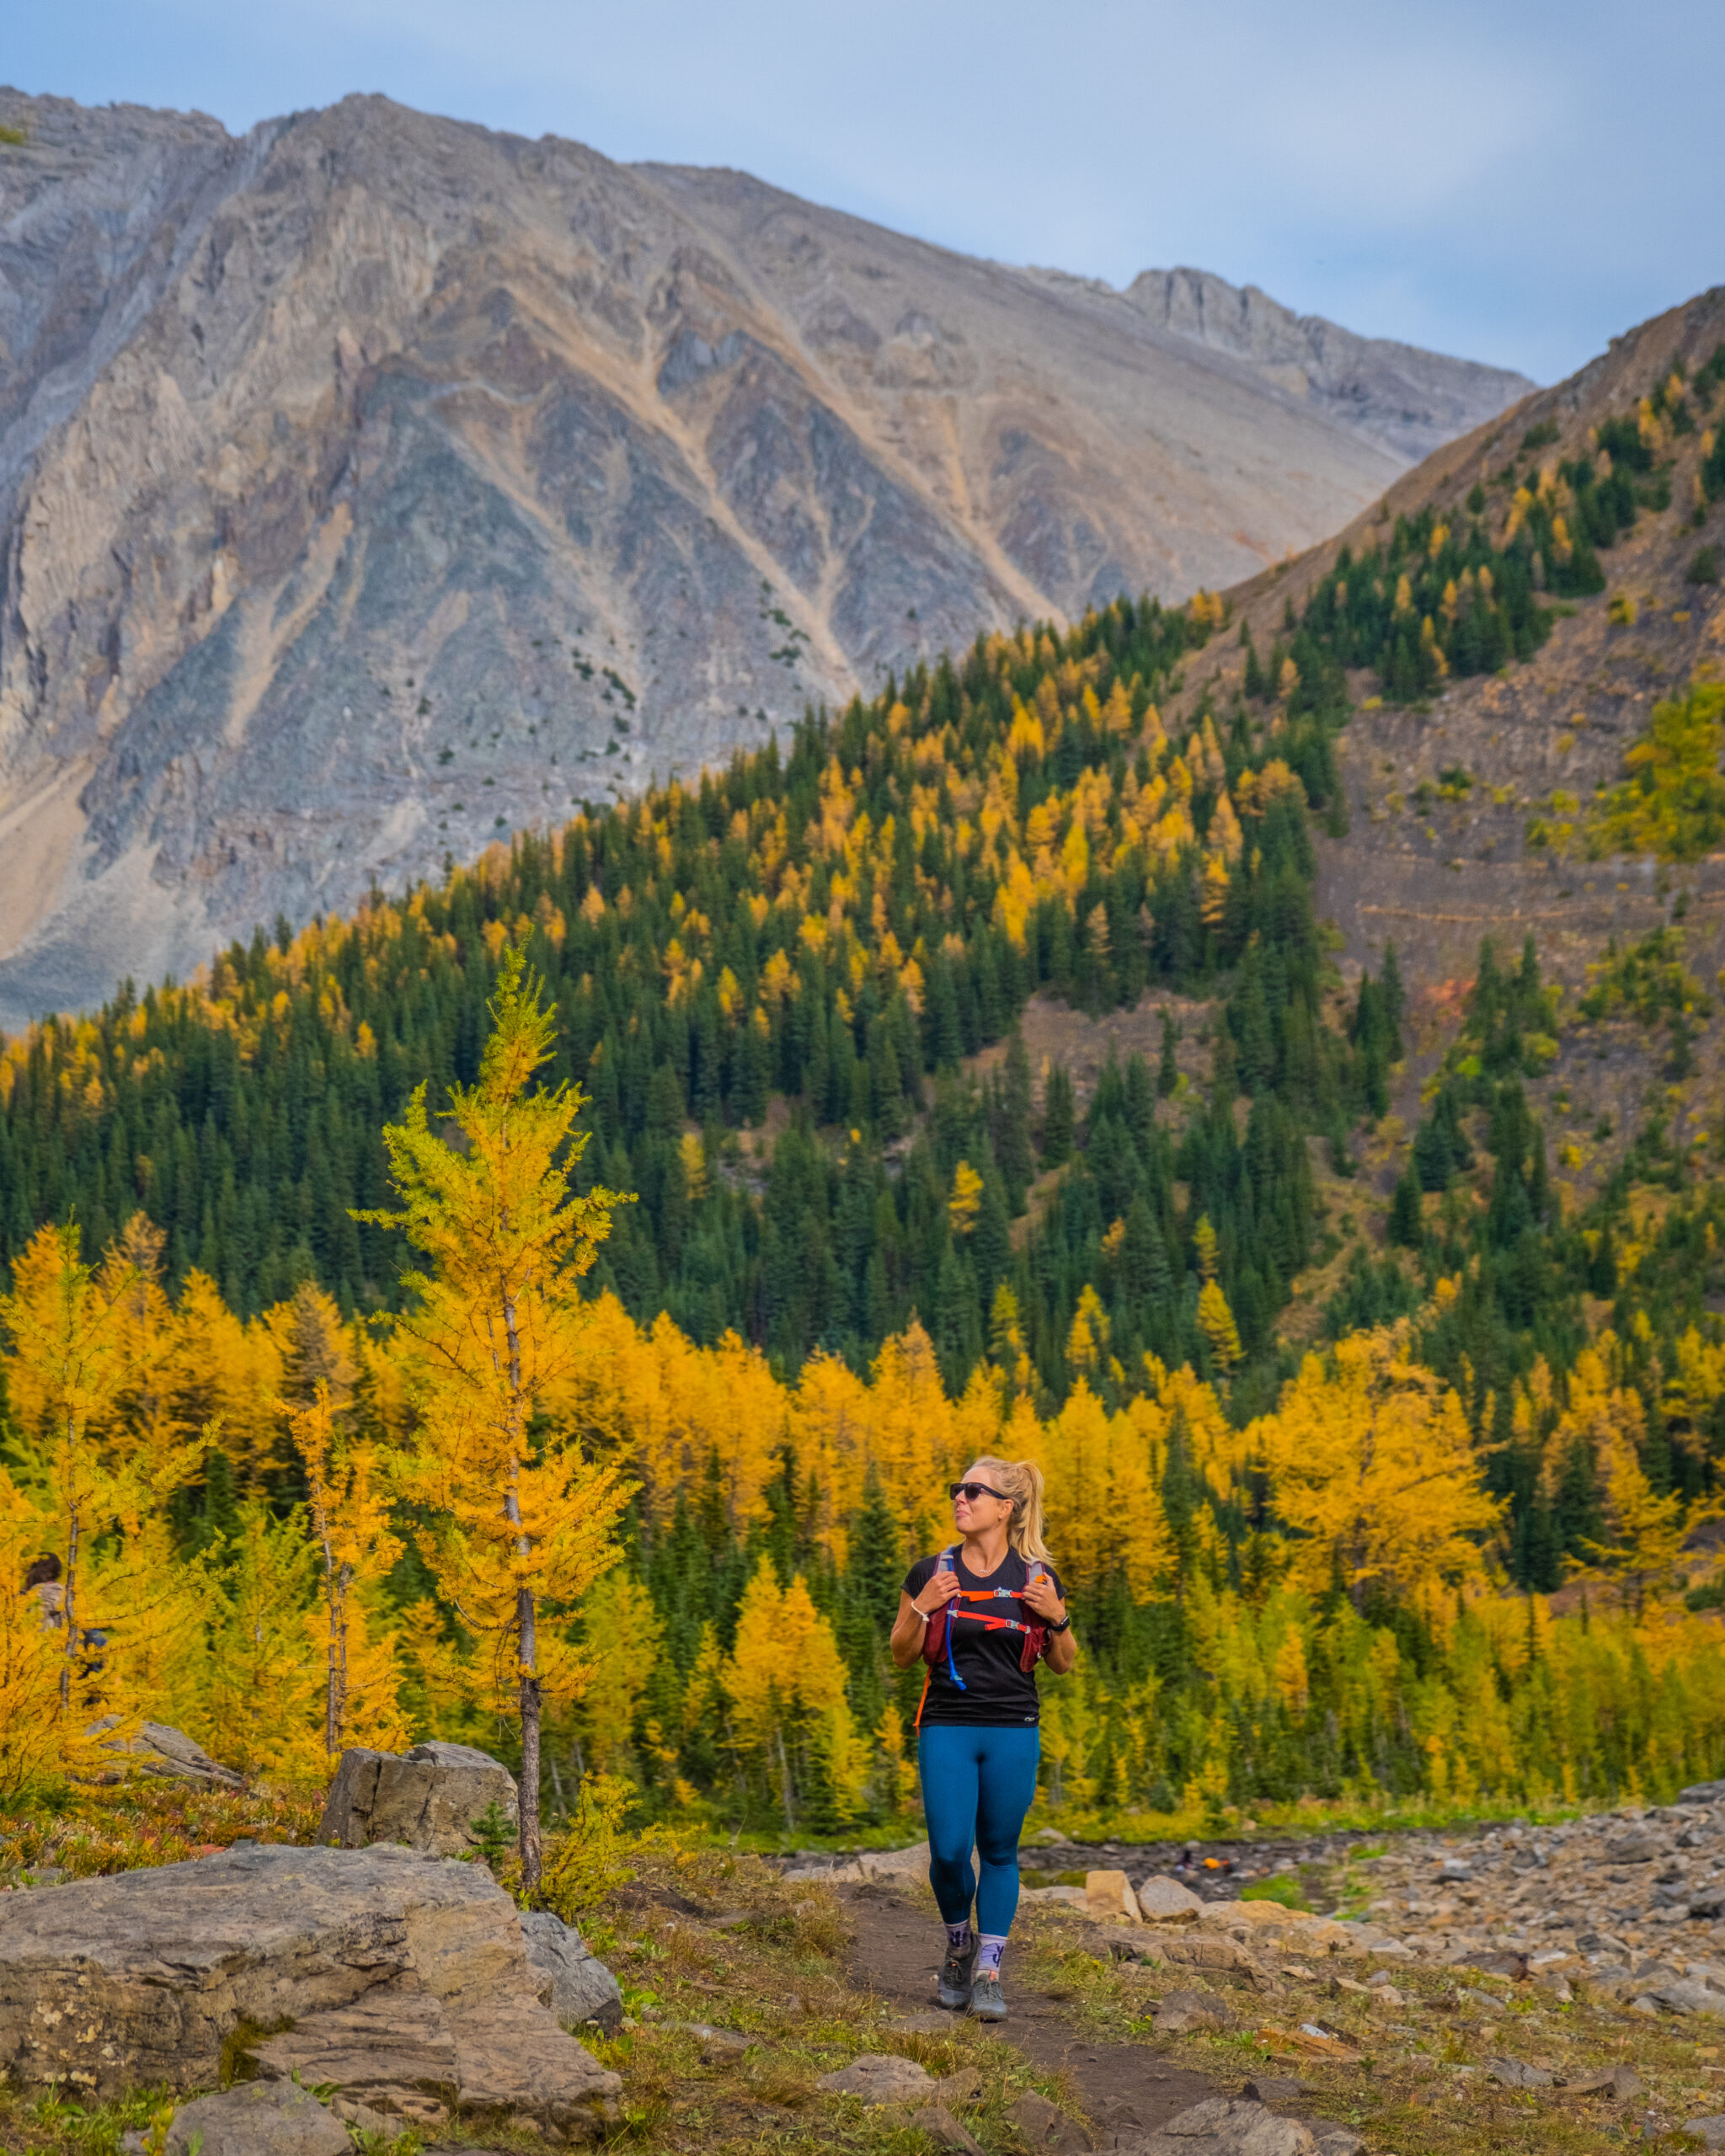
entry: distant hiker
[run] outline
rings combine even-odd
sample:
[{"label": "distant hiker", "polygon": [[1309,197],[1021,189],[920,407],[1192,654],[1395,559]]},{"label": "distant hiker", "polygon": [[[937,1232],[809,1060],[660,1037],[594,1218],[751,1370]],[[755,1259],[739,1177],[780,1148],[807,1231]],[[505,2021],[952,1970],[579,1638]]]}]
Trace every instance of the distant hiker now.
[{"label": "distant hiker", "polygon": [[[940,2005],[996,2021],[1007,2016],[999,1967],[1019,1895],[1018,1837],[1036,1790],[1039,1742],[1036,1662],[1060,1675],[1071,1668],[1077,1652],[1061,1588],[1042,1540],[1043,1476],[1034,1464],[983,1457],[948,1489],[959,1540],[934,1556],[921,1558],[907,1574],[889,1643],[894,1661],[902,1669],[921,1657],[928,1665],[917,1717],[921,1779],[931,1849],[930,1880],[947,1932],[937,1994]],[[974,1876],[969,1857],[975,1842],[980,1877]]]}]

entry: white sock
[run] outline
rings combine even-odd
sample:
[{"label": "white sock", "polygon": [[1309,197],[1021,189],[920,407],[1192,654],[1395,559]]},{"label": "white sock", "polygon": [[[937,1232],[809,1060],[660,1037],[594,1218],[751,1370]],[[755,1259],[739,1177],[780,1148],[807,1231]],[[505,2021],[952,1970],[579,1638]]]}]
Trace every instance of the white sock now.
[{"label": "white sock", "polygon": [[968,1951],[970,1943],[971,1933],[969,1919],[955,1924],[948,1924],[945,1926],[948,1951],[961,1954]]},{"label": "white sock", "polygon": [[999,1973],[1001,1962],[1007,1940],[1004,1935],[980,1935],[976,1973]]}]

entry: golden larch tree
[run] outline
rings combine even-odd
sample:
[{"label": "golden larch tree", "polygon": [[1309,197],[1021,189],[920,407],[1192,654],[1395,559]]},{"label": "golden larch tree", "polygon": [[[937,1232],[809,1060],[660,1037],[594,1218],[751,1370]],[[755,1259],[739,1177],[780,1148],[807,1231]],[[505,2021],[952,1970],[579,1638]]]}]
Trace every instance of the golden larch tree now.
[{"label": "golden larch tree", "polygon": [[478,1083],[450,1088],[449,1139],[431,1126],[422,1085],[385,1139],[401,1212],[368,1212],[355,1217],[403,1230],[421,1261],[402,1275],[409,1301],[394,1329],[416,1416],[411,1442],[396,1470],[401,1493],[422,1510],[417,1540],[439,1585],[469,1629],[492,1644],[496,1694],[514,1705],[521,1724],[520,1838],[524,1886],[537,1889],[542,1869],[539,1790],[542,1700],[578,1692],[583,1669],[563,1643],[540,1632],[542,1604],[567,1609],[617,1557],[613,1527],[628,1493],[617,1469],[587,1460],[570,1424],[587,1326],[577,1284],[593,1263],[620,1196],[599,1187],[579,1195],[572,1178],[589,1134],[574,1128],[585,1097],[577,1086],[535,1085],[553,1053],[553,1018],[518,948],[504,951]]},{"label": "golden larch tree", "polygon": [[[378,1585],[403,1546],[391,1526],[388,1497],[375,1446],[344,1431],[325,1376],[314,1380],[312,1399],[289,1418],[291,1440],[305,1467],[308,1516],[321,1562],[325,1668],[324,1749],[332,1763],[350,1742],[387,1748],[406,1733],[387,1677],[393,1651],[391,1635],[369,1640],[363,1591]],[[356,1689],[366,1696],[366,1726],[359,1726],[351,1703]],[[363,1671],[369,1681],[356,1688],[355,1679]]]}]

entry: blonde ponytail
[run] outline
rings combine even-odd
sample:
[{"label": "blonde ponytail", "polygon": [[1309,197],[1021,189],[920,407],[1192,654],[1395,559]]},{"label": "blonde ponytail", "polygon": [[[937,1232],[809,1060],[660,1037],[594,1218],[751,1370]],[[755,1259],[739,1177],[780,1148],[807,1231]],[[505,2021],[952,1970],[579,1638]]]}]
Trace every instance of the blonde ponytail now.
[{"label": "blonde ponytail", "polygon": [[1044,1478],[1040,1469],[1032,1461],[1009,1462],[991,1455],[976,1460],[974,1471],[1012,1502],[1013,1508],[1007,1529],[1008,1546],[1027,1562],[1052,1563],[1044,1540]]}]

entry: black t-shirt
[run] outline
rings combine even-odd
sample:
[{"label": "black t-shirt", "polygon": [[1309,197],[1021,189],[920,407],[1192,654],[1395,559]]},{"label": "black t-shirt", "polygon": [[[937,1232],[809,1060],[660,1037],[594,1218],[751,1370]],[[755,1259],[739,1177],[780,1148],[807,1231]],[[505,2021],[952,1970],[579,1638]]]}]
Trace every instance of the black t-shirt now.
[{"label": "black t-shirt", "polygon": [[[921,1726],[1036,1726],[1040,1717],[1034,1672],[1019,1668],[1025,1641],[1023,1633],[985,1625],[959,1615],[949,1626],[952,1657],[964,1689],[953,1685],[944,1650],[931,1668]],[[1038,1569],[1048,1574],[1065,1599],[1059,1577],[1050,1565],[1031,1566],[1011,1550],[993,1573],[981,1577],[969,1571],[961,1553],[953,1561],[961,1590],[1009,1590],[986,1601],[953,1601],[946,1606],[949,1620],[960,1609],[1011,1619],[1021,1624],[1042,1622],[1018,1593]],[[938,1557],[928,1556],[914,1564],[904,1581],[904,1591],[915,1600],[937,1569]]]}]

